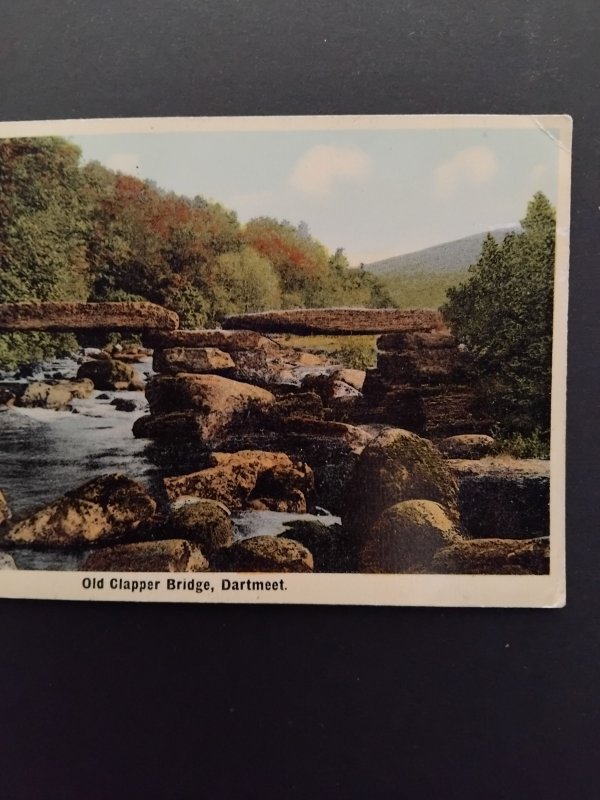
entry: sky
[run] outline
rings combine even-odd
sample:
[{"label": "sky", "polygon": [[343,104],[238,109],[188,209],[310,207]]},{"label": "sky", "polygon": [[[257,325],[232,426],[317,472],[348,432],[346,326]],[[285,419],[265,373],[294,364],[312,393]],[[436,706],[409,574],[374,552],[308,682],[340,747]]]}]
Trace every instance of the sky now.
[{"label": "sky", "polygon": [[89,134],[68,137],[82,148],[84,161],[97,160],[112,169],[155,181],[161,188],[192,197],[198,194],[236,210],[241,222],[264,215],[307,224],[311,233],[332,251],[343,247],[352,265],[374,261],[518,222],[524,215],[529,198],[540,189],[555,203],[557,198],[558,143],[545,131],[538,128],[510,129],[443,129],[281,131],[226,131]]}]

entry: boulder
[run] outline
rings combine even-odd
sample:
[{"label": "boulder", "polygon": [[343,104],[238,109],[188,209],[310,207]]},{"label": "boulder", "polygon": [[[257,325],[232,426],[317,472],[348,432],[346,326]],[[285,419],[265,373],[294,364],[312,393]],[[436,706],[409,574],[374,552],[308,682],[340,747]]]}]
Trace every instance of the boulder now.
[{"label": "boulder", "polygon": [[249,406],[269,406],[275,399],[271,393],[259,387],[215,375],[198,375],[181,373],[175,376],[155,376],[149,382],[146,388],[146,393],[152,413],[160,413],[190,410],[200,411],[205,414],[231,417],[234,413],[247,410]]},{"label": "boulder", "polygon": [[275,402],[274,395],[264,389],[215,375],[202,375],[180,374],[176,376],[158,376],[151,379],[146,387],[146,396],[153,414],[187,411],[191,411],[198,415],[196,421],[201,440],[207,444],[214,444],[233,432],[247,427],[253,416],[259,415]]},{"label": "boulder", "polygon": [[460,541],[461,537],[455,522],[440,504],[429,500],[418,499],[403,501],[392,506],[382,513],[367,532],[359,549],[358,566],[360,572],[375,573],[405,573],[426,572],[430,570],[433,557],[441,549]]},{"label": "boulder", "polygon": [[19,399],[19,405],[23,407],[38,407],[56,410],[63,410],[69,408],[73,395],[69,387],[63,384],[50,384],[39,381],[34,381],[28,385],[24,392]]},{"label": "boulder", "polygon": [[10,528],[5,538],[7,542],[20,545],[48,547],[77,547],[125,536],[135,532],[140,525],[150,519],[156,510],[156,503],[141,484],[120,473],[99,476],[59,498]]},{"label": "boulder", "polygon": [[236,380],[265,387],[271,384],[279,382],[283,363],[278,356],[272,357],[266,348],[258,348],[253,350],[233,350],[229,353],[234,363],[234,368],[230,376]]},{"label": "boulder", "polygon": [[0,387],[0,406],[7,407],[14,405],[16,399],[16,395],[9,389],[4,387]]},{"label": "boulder", "polygon": [[217,571],[228,572],[258,572],[305,573],[313,571],[313,557],[307,549],[297,542],[283,537],[257,536],[236,543],[217,552],[211,562],[211,567]]},{"label": "boulder", "polygon": [[133,412],[138,410],[138,405],[135,400],[124,398],[115,398],[111,401],[110,405],[114,406],[118,411],[129,412]]},{"label": "boulder", "polygon": [[212,347],[190,348],[177,347],[154,351],[153,368],[155,372],[165,374],[192,373],[196,374],[226,372],[231,371],[235,365],[231,355],[219,349]]},{"label": "boulder", "polygon": [[89,554],[80,569],[86,571],[145,572],[201,572],[209,570],[209,563],[196,543],[182,539],[170,539],[163,541],[141,542],[105,547]]},{"label": "boulder", "polygon": [[518,459],[507,456],[496,456],[474,460],[456,459],[447,462],[459,485],[459,506],[462,524],[466,535],[470,538],[489,538],[520,539],[547,536],[549,532],[550,472],[550,461],[531,459]]},{"label": "boulder", "polygon": [[10,554],[0,552],[0,570],[16,570],[17,568],[16,564],[13,558]]},{"label": "boulder", "polygon": [[220,448],[229,452],[244,450],[260,450],[287,453],[293,460],[305,463],[313,470],[315,483],[314,503],[325,508],[337,515],[347,506],[346,489],[360,454],[368,442],[374,438],[374,433],[368,429],[339,422],[295,416],[275,422],[270,416],[262,427],[235,435],[220,444]]},{"label": "boulder", "polygon": [[226,504],[232,510],[250,508],[286,511],[302,513],[306,511],[306,496],[313,488],[313,472],[306,464],[293,462],[287,454],[248,450],[234,453],[213,453],[210,457],[208,468],[191,474],[163,479],[169,500],[185,495],[217,500]]},{"label": "boulder", "polygon": [[386,509],[404,500],[430,500],[443,506],[451,519],[458,520],[458,487],[445,459],[431,442],[405,430],[394,428],[387,428],[380,432],[362,451],[346,491],[346,507],[342,512],[344,526],[360,537]]},{"label": "boulder", "polygon": [[66,386],[70,391],[74,399],[85,399],[91,397],[94,391],[94,382],[88,378],[82,378],[82,379],[71,381],[61,381],[60,385]]},{"label": "boulder", "polygon": [[117,360],[91,360],[82,364],[77,373],[77,379],[88,378],[93,382],[96,389],[103,390],[125,390],[136,377],[136,373],[133,367]]},{"label": "boulder", "polygon": [[180,505],[172,510],[168,524],[174,535],[197,543],[205,554],[209,555],[217,549],[230,545],[233,541],[233,526],[230,516],[230,512],[226,511],[221,503],[207,499],[200,499]]},{"label": "boulder", "polygon": [[304,390],[314,392],[319,395],[325,405],[332,405],[336,401],[359,398],[361,395],[360,391],[350,384],[336,377],[338,373],[329,373],[331,374],[308,375],[303,379],[301,385]]},{"label": "boulder", "polygon": [[[145,415],[137,418],[134,422],[132,430],[135,438],[147,438],[189,449],[191,443],[196,448],[208,449],[213,446],[220,446],[223,442],[218,436],[206,436],[205,418],[201,413],[189,411],[160,414]],[[224,437],[227,431],[222,431]]]},{"label": "boulder", "polygon": [[9,521],[11,517],[11,513],[4,493],[0,490],[0,527],[4,525]]},{"label": "boulder", "polygon": [[144,391],[146,386],[144,378],[137,373],[132,379],[127,386],[127,391]]},{"label": "boulder", "polygon": [[89,303],[67,302],[26,302],[22,303],[0,303],[0,331],[21,331],[28,330],[41,331],[74,332],[85,330],[125,330],[129,331],[170,330],[178,328],[179,319],[176,313],[154,304],[146,302],[109,302]]},{"label": "boulder", "polygon": [[465,434],[448,437],[438,442],[438,447],[445,456],[452,459],[478,459],[492,454],[495,446],[495,440],[490,436],[483,434]]},{"label": "boulder", "polygon": [[344,536],[340,525],[326,525],[314,520],[299,520],[286,524],[286,531],[279,536],[298,542],[313,555],[314,572],[328,573],[351,572],[353,566]]},{"label": "boulder", "polygon": [[332,375],[335,380],[341,381],[360,392],[362,389],[366,375],[366,371],[357,369],[344,368],[335,371]]},{"label": "boulder", "polygon": [[274,426],[278,429],[293,419],[301,418],[322,419],[324,415],[323,400],[314,392],[300,392],[282,395],[276,398],[276,402],[269,410],[268,417],[265,421],[265,425]]},{"label": "boulder", "polygon": [[518,540],[489,538],[491,539],[475,539],[458,542],[437,552],[432,560],[432,572],[445,574],[534,575],[549,574],[550,554],[549,538],[522,539]]}]

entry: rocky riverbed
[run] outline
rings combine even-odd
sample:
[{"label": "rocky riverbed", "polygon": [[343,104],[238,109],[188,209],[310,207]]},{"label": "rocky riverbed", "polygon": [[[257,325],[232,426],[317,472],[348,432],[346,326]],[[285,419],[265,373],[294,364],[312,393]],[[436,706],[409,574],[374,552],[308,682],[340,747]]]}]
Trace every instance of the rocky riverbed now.
[{"label": "rocky riverbed", "polygon": [[0,377],[0,430],[3,445],[0,460],[0,568],[142,571],[207,571],[536,574],[548,572],[548,471],[545,462],[494,461],[494,443],[486,431],[487,422],[473,415],[463,371],[464,357],[436,317],[434,330],[413,330],[432,323],[421,315],[405,335],[384,334],[376,370],[349,370],[315,354],[293,351],[253,331],[168,331],[146,337],[154,353],[142,348],[109,352],[88,352],[84,358],[50,363],[36,371]]}]

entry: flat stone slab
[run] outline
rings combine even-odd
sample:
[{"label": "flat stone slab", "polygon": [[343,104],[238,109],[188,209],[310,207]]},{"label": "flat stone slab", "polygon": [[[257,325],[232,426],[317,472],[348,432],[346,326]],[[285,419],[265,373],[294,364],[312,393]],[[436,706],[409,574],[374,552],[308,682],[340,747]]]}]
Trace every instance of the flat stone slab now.
[{"label": "flat stone slab", "polygon": [[144,335],[144,342],[147,346],[157,349],[213,347],[225,352],[234,352],[242,350],[267,349],[278,349],[277,345],[254,331],[246,330],[201,329],[187,330],[180,330],[170,331],[153,331]]},{"label": "flat stone slab", "polygon": [[429,331],[445,328],[442,316],[437,309],[380,309],[358,308],[322,308],[317,309],[294,309],[253,313],[230,316],[223,321],[223,329],[244,329],[266,333],[290,333],[298,335],[322,334],[327,335],[377,334],[412,331]]},{"label": "flat stone slab", "polygon": [[180,319],[176,313],[153,303],[139,302],[114,302],[92,303],[58,302],[40,302],[38,303],[10,303],[0,304],[0,332],[28,331],[75,332],[83,330],[138,331],[163,330],[168,331],[178,329]]}]

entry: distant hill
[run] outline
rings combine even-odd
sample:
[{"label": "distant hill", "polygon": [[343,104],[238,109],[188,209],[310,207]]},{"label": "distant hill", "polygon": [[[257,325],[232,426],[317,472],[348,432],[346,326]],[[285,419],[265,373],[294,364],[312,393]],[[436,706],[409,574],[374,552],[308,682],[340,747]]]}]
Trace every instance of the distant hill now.
[{"label": "distant hill", "polygon": [[[382,277],[389,277],[419,273],[427,273],[439,275],[462,272],[478,260],[486,233],[478,233],[463,238],[410,253],[396,256],[364,265],[364,269]],[[490,231],[498,241],[502,241],[508,233],[520,231],[520,225],[516,224],[511,226],[503,227]]]}]

